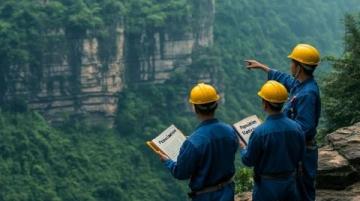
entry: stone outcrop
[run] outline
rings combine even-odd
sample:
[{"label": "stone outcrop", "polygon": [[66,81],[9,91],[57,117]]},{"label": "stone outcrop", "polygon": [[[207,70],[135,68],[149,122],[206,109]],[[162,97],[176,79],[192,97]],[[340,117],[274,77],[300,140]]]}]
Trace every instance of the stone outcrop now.
[{"label": "stone outcrop", "polygon": [[317,182],[317,188],[330,189],[341,190],[352,184],[357,181],[357,174],[353,167],[350,164],[347,159],[340,154],[335,149],[330,146],[326,146],[319,149],[319,162]]},{"label": "stone outcrop", "polygon": [[250,192],[245,192],[240,194],[239,194],[235,196],[235,201],[252,201],[252,193]]},{"label": "stone outcrop", "polygon": [[[87,34],[83,38],[69,37],[63,29],[50,34],[46,37],[57,39],[50,40],[46,46],[41,69],[36,72],[29,66],[13,66],[10,86],[6,96],[8,100],[20,97],[25,100],[31,108],[42,112],[47,119],[55,121],[61,120],[64,115],[83,114],[98,115],[113,118],[117,109],[118,95],[128,84],[145,83],[162,83],[169,78],[174,71],[189,65],[191,61],[191,54],[195,48],[212,45],[213,38],[214,0],[202,0],[197,8],[202,15],[197,15],[198,19],[188,20],[189,31],[179,34],[165,28],[153,31],[145,30],[135,36],[124,28],[123,22],[119,22],[114,28],[109,26],[109,30],[115,29],[110,36],[112,41],[110,43],[98,38],[92,34]],[[196,26],[190,24],[196,22]],[[109,48],[112,48],[109,55]]]},{"label": "stone outcrop", "polygon": [[317,196],[316,200],[319,201],[360,201],[360,186],[359,182],[356,183],[350,186],[343,190],[334,190],[318,189],[317,192]]},{"label": "stone outcrop", "polygon": [[[319,148],[319,154],[318,171],[316,184],[317,188],[317,194],[316,201],[360,201],[360,126],[360,122],[351,126],[342,128],[337,130],[332,133],[327,135],[326,139],[327,141],[327,145]],[[251,201],[251,193],[247,192],[236,196],[236,201]]]},{"label": "stone outcrop", "polygon": [[360,126],[360,122],[352,126],[339,129],[327,136],[328,145],[319,149],[318,175],[317,180],[317,200],[322,201],[360,201]]},{"label": "stone outcrop", "polygon": [[360,171],[360,123],[358,123],[352,126],[343,128],[336,131],[335,132],[328,135],[327,138],[331,146],[335,149],[348,160],[351,165],[358,171]]}]

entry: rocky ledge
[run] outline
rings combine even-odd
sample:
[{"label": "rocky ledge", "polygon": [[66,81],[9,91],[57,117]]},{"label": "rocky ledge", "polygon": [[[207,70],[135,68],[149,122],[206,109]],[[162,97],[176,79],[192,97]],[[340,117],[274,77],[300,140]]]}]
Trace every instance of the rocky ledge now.
[{"label": "rocky ledge", "polygon": [[[317,201],[360,201],[360,126],[360,122],[349,127],[345,127],[337,130],[327,135],[326,139],[327,141],[327,145],[320,148],[319,153],[318,171],[316,187],[317,185]],[[251,201],[251,193],[247,192],[236,196],[236,201]]]},{"label": "rocky ledge", "polygon": [[360,122],[352,126],[339,129],[327,136],[328,145],[324,146],[319,149],[318,177],[317,178],[317,201],[360,201],[360,148]]}]

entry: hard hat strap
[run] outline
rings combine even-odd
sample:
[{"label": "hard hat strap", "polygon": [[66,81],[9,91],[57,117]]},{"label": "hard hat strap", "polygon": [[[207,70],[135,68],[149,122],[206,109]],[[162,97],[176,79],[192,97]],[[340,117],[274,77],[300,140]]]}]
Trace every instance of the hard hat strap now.
[{"label": "hard hat strap", "polygon": [[315,69],[315,67],[314,66],[310,66],[305,64],[299,63],[300,66],[304,69],[304,73],[310,76],[312,76]]},{"label": "hard hat strap", "polygon": [[314,67],[309,66],[305,64],[298,64],[305,69],[310,71],[314,70]]},{"label": "hard hat strap", "polygon": [[292,76],[296,79],[297,79],[300,73],[301,68],[301,64],[297,62],[296,65],[297,70],[295,75]]}]

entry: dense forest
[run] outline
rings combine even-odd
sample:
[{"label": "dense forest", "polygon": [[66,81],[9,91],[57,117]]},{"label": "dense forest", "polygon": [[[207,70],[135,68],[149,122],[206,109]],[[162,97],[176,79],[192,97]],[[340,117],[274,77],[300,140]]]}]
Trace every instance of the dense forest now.
[{"label": "dense forest", "polygon": [[[100,123],[95,124],[84,119],[65,119],[61,125],[52,126],[38,113],[29,110],[25,102],[3,100],[3,95],[11,84],[8,72],[11,66],[29,65],[33,72],[33,86],[36,91],[36,83],[42,67],[43,49],[52,38],[43,36],[46,30],[64,30],[68,53],[74,55],[73,66],[80,66],[73,40],[93,33],[108,46],[100,47],[103,60],[108,60],[112,53],[112,30],[106,28],[118,20],[122,21],[132,37],[143,30],[150,32],[159,29],[183,32],[193,29],[197,26],[186,22],[198,13],[193,12],[194,7],[202,7],[196,0],[144,0],[134,1],[110,0],[103,1],[93,0],[50,0],[37,3],[26,1],[5,0],[0,2],[0,93],[1,97],[0,124],[0,200],[52,200],[186,200],[186,182],[179,182],[172,178],[153,153],[143,143],[172,123],[189,135],[198,123],[186,102],[189,88],[200,79],[199,75],[205,72],[211,74],[211,79],[223,96],[221,105],[217,114],[220,119],[232,123],[251,114],[264,115],[260,109],[260,102],[256,94],[261,84],[267,78],[263,74],[246,70],[243,63],[245,58],[255,58],[273,67],[287,71],[289,65],[286,56],[296,43],[307,42],[319,47],[323,56],[328,56],[328,60],[331,65],[325,63],[316,75],[323,77],[322,82],[324,107],[322,127],[326,130],[332,130],[360,120],[359,95],[358,87],[360,48],[360,16],[352,13],[359,12],[360,6],[356,0],[342,1],[338,0],[329,2],[325,0],[298,1],[286,0],[267,1],[233,0],[216,1],[216,13],[214,23],[214,43],[212,47],[200,48],[192,53],[192,64],[182,71],[174,73],[164,84],[128,85],[119,96],[118,111],[115,118],[115,127],[111,129]],[[237,191],[248,190],[251,186],[251,172],[238,164],[238,171],[236,179]],[[79,89],[75,87],[72,92],[76,93]]]}]

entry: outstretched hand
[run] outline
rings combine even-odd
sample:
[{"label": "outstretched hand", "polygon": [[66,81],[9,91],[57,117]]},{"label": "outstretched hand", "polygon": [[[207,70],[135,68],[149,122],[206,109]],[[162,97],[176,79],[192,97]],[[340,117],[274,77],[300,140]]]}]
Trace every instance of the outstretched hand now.
[{"label": "outstretched hand", "polygon": [[246,63],[246,68],[250,70],[253,69],[261,69],[266,72],[267,72],[271,69],[269,67],[255,60],[244,60]]}]

